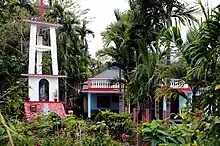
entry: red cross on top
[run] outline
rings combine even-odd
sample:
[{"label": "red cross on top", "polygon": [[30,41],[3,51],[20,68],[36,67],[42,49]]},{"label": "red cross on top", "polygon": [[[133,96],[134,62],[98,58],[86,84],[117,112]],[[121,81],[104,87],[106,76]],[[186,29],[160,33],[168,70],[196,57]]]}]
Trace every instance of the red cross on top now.
[{"label": "red cross on top", "polygon": [[43,13],[44,9],[45,9],[49,8],[45,5],[44,4],[44,0],[40,0],[40,4],[35,4],[34,7],[36,7],[40,9],[40,20],[44,21],[44,14]]}]

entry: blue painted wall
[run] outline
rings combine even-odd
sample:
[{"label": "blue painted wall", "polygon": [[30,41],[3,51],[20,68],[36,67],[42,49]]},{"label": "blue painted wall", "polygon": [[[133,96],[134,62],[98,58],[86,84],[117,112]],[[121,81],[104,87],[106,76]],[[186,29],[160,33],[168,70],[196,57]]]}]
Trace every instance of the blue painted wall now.
[{"label": "blue painted wall", "polygon": [[[184,103],[185,105],[187,101],[185,98],[181,97],[179,99],[179,112],[181,112],[181,109]],[[185,93],[189,98],[191,101],[192,103],[192,92],[189,92]]]},{"label": "blue painted wall", "polygon": [[[119,103],[113,103],[112,100],[112,96],[120,96],[120,94],[112,94],[98,93],[91,93],[91,108],[92,110],[96,110],[100,109],[100,110],[104,109],[108,109],[115,110],[119,109]],[[110,108],[98,108],[97,105],[97,96],[110,96]]]}]

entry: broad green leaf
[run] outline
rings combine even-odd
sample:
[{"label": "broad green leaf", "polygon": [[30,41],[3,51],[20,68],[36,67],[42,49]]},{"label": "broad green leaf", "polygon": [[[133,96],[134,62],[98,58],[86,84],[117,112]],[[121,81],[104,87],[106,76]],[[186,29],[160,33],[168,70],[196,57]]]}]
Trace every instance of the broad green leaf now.
[{"label": "broad green leaf", "polygon": [[0,128],[0,135],[3,135],[5,131],[5,129],[1,127]]},{"label": "broad green leaf", "polygon": [[220,120],[218,118],[215,122],[215,124],[219,124],[220,122]]},{"label": "broad green leaf", "polygon": [[34,134],[30,131],[28,131],[27,134],[31,136],[32,135]]},{"label": "broad green leaf", "polygon": [[152,129],[154,129],[158,127],[158,125],[157,121],[153,120],[151,124]]},{"label": "broad green leaf", "polygon": [[173,142],[177,144],[179,143],[175,140],[175,139],[171,137],[168,137],[166,138]]},{"label": "broad green leaf", "polygon": [[219,90],[220,88],[220,84],[219,84],[215,86],[215,90]]},{"label": "broad green leaf", "polygon": [[177,137],[177,139],[180,143],[181,141],[181,144],[185,144],[185,142],[184,138],[180,137]]},{"label": "broad green leaf", "polygon": [[152,138],[151,145],[152,146],[157,146],[158,142],[157,140],[153,139]]},{"label": "broad green leaf", "polygon": [[159,137],[159,138],[161,142],[165,142],[166,144],[166,140],[165,136],[156,135]]},{"label": "broad green leaf", "polygon": [[148,127],[145,127],[142,131],[143,133],[148,132],[152,132],[152,129]]},{"label": "broad green leaf", "polygon": [[157,132],[167,136],[169,135],[168,132],[160,130],[157,130]]}]

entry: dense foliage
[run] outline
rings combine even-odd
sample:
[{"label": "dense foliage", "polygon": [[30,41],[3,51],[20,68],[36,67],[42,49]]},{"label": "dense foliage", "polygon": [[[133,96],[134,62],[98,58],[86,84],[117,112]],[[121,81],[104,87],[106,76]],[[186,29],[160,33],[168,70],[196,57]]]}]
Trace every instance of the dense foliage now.
[{"label": "dense foliage", "polygon": [[11,121],[6,120],[7,125],[3,128],[1,124],[1,139],[0,144],[3,145],[7,145],[8,142],[9,144],[8,137],[6,131],[6,129],[10,131],[10,133],[15,145],[21,146],[24,145],[36,145],[36,143],[40,143],[37,145],[73,145],[78,142],[78,139],[77,134],[79,133],[77,129],[81,127],[83,130],[83,124],[84,126],[85,122],[78,120],[71,116],[66,118],[67,119],[62,119],[57,115],[54,113],[49,114],[51,115],[45,116],[39,116],[37,117],[33,120],[29,122],[20,122],[15,120],[11,120]]},{"label": "dense foliage", "polygon": [[[202,9],[206,19],[199,24],[198,28],[192,27],[187,34],[187,37],[185,43],[182,38],[180,31],[178,27],[172,28],[166,31],[166,35],[165,38],[172,37],[172,40],[170,40],[179,50],[179,59],[177,63],[174,63],[166,69],[163,73],[162,78],[174,78],[183,80],[191,89],[193,94],[192,97],[192,101],[193,109],[199,108],[198,109],[207,111],[210,115],[219,115],[219,103],[217,102],[219,98],[219,92],[216,87],[219,83],[219,76],[218,72],[219,64],[219,54],[218,50],[219,46],[219,37],[220,35],[218,29],[220,24],[219,21],[220,12],[219,7],[211,11],[205,9],[203,5],[200,3]],[[171,95],[171,91],[169,88],[168,88],[162,92]],[[163,94],[159,95],[163,97]]]},{"label": "dense foliage", "polygon": [[[132,122],[131,115],[112,113],[108,111],[99,113],[94,122],[87,122],[76,118],[72,116],[62,119],[54,113],[46,116],[39,116],[31,122],[22,122],[24,97],[26,97],[28,87],[24,84],[26,80],[21,78],[21,74],[27,71],[29,32],[29,25],[24,23],[23,19],[37,18],[39,10],[35,9],[28,0],[2,0],[0,4],[0,91],[0,145],[66,145],[110,145],[133,144],[138,133],[144,144],[156,145],[161,144],[168,145],[219,145],[220,104],[219,100],[220,78],[219,74],[220,64],[219,60],[220,32],[220,6],[210,9],[204,6],[200,0],[195,8],[186,3],[176,0],[129,0],[130,9],[124,12],[114,11],[116,21],[111,23],[102,34],[104,43],[103,48],[96,53],[100,57],[106,56],[111,58],[110,63],[103,64],[100,60],[91,59],[88,51],[89,47],[86,37],[90,35],[94,36],[93,32],[86,27],[90,20],[83,17],[89,10],[82,10],[70,1],[59,0],[54,2],[50,10],[45,13],[45,21],[62,24],[64,26],[57,30],[59,73],[68,76],[67,82],[61,80],[61,95],[67,94],[72,97],[78,96],[78,92],[82,88],[82,84],[92,75],[99,73],[104,70],[110,65],[118,66],[123,73],[123,79],[116,80],[124,84],[126,99],[128,103],[138,107],[138,111],[157,107],[159,100],[166,98],[169,104],[170,99],[181,97],[187,99],[186,108],[181,109],[181,113],[176,115],[182,122],[178,125],[172,121],[168,122],[169,118],[161,120],[154,120],[150,123],[143,123],[139,125]],[[192,92],[192,100],[183,92],[170,88],[170,79],[178,79],[189,85]],[[43,73],[50,73],[51,64],[49,54],[44,52]],[[203,14],[205,19],[200,22],[192,15],[199,10]],[[180,30],[182,25],[188,26],[189,30],[184,40]],[[160,108],[156,108],[157,111],[151,113],[151,118],[155,117]],[[46,43],[48,40],[48,32],[44,32]]]},{"label": "dense foliage", "polygon": [[4,115],[6,117],[9,119],[22,119],[23,117],[23,112],[24,110],[23,106],[24,102],[24,98],[27,97],[27,91],[28,87],[23,83],[22,82],[18,82],[16,85],[12,86],[7,90],[4,92],[2,93],[5,93],[1,96],[0,101],[0,106],[1,106],[0,110]]},{"label": "dense foliage", "polygon": [[127,141],[130,141],[130,144],[133,142],[134,138],[137,133],[136,130],[136,126],[132,121],[132,116],[129,114],[121,114],[113,113],[109,111],[104,111],[106,112],[100,112],[96,117],[95,121],[99,122],[103,122],[108,126],[109,134],[116,140],[122,140],[122,135],[124,134],[130,137],[130,138],[127,139]]},{"label": "dense foliage", "polygon": [[[1,142],[0,140],[0,145],[6,145],[10,143],[9,137],[11,137],[12,142],[17,146],[30,145],[53,146],[66,145],[64,146],[82,145],[82,144],[87,146],[94,145],[99,146],[97,145],[108,146],[119,146],[122,141],[120,138],[116,141],[111,129],[109,128],[115,128],[111,124],[104,121],[93,123],[95,122],[86,122],[70,115],[66,118],[62,119],[58,115],[54,113],[50,113],[49,115],[40,115],[33,120],[28,122],[22,122],[15,120],[6,120],[0,115],[0,136]],[[125,125],[128,127],[124,127],[124,130],[129,130],[130,128],[127,122],[124,121],[129,121],[130,126],[132,125],[132,121],[130,121],[130,115],[123,115],[107,112],[107,113],[111,115],[115,115],[117,122],[115,120],[115,125]],[[123,121],[119,120],[122,115]],[[102,114],[106,114],[105,112]]]},{"label": "dense foliage", "polygon": [[144,123],[142,124],[141,133],[144,142],[149,144],[153,146],[155,146],[159,144],[169,144],[177,146],[182,145],[205,145],[210,146],[219,145],[219,130],[216,129],[220,126],[220,121],[219,117],[215,116],[207,116],[203,113],[200,111],[194,112],[196,113],[190,112],[189,108],[184,108],[184,112],[176,116],[180,116],[182,120],[182,123],[178,125],[173,121],[171,121],[171,125],[169,127],[161,120],[154,120],[150,123]]},{"label": "dense foliage", "polygon": [[[165,30],[173,26],[172,19],[174,19],[177,24],[181,23],[185,25],[189,23],[198,22],[192,14],[197,11],[197,8],[192,8],[185,3],[183,3],[177,0],[168,0],[170,1],[162,0],[149,0],[145,1],[141,0],[130,0],[130,10],[123,12],[116,10],[115,11],[116,22],[110,24],[103,33],[103,40],[105,43],[104,48],[96,53],[100,56],[108,56],[112,58],[111,63],[118,66],[123,71],[126,88],[126,94],[129,103],[137,104],[138,109],[142,109],[151,108],[151,106],[154,102],[155,91],[164,83],[160,75],[165,68],[170,65],[171,59],[171,42],[167,42],[172,38],[168,38],[166,45],[162,40]],[[165,84],[168,85],[169,81]]]},{"label": "dense foliage", "polygon": [[109,126],[104,123],[106,122],[97,122],[88,129],[89,131],[89,132],[87,135],[86,133],[83,141],[83,145],[88,146],[93,145],[97,145],[114,146],[118,146],[121,144],[118,142],[114,141],[109,133],[108,127]]},{"label": "dense foliage", "polygon": [[[219,6],[211,10],[207,7],[199,0],[197,6],[193,8],[186,4],[176,0],[162,1],[150,1],[135,0],[130,2],[130,10],[123,12],[115,10],[116,21],[110,24],[103,33],[104,48],[96,54],[100,56],[108,56],[112,58],[111,63],[119,67],[123,72],[126,91],[125,95],[128,103],[132,103],[140,109],[153,108],[156,110],[151,116],[155,113],[159,112],[159,106],[157,102],[166,98],[169,104],[172,98],[179,98],[180,96],[186,99],[187,107],[191,107],[193,113],[199,110],[204,111],[203,118],[195,117],[196,121],[188,113],[179,116],[183,125],[177,126],[175,123],[171,124],[170,129],[163,126],[163,121],[153,121],[151,125],[147,124],[143,131],[143,140],[154,145],[161,143],[170,144],[172,143],[177,145],[186,144],[193,144],[218,145],[218,140],[212,139],[216,136],[210,135],[212,127],[218,125],[218,118],[220,109],[219,102],[219,35]],[[184,92],[170,88],[170,79],[175,79],[187,84],[192,91],[192,101]],[[189,29],[187,33],[186,39],[182,39],[180,25],[187,25]],[[199,11],[206,18],[200,23],[192,14]],[[207,124],[204,131],[200,131],[205,122]],[[214,135],[219,136],[216,130]],[[157,114],[153,115],[158,119]]]}]

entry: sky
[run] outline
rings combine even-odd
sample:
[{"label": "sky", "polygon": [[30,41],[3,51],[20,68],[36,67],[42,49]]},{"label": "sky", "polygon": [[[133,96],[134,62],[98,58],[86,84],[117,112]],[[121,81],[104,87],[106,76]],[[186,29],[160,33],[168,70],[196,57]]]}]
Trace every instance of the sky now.
[{"label": "sky", "polygon": [[[80,8],[85,9],[89,8],[90,10],[88,14],[89,17],[92,18],[93,21],[88,25],[88,28],[95,32],[95,38],[89,37],[88,36],[89,44],[89,51],[93,58],[97,57],[95,55],[95,53],[100,49],[102,49],[103,44],[101,35],[100,33],[104,31],[107,26],[112,22],[115,21],[114,12],[112,12],[116,9],[120,9],[122,11],[128,10],[129,8],[128,2],[125,0],[74,0],[82,7]],[[217,6],[220,2],[219,0],[208,0],[209,6],[213,7]],[[193,6],[198,1],[196,0],[183,0]],[[186,28],[181,29],[185,32],[186,32]]]}]

